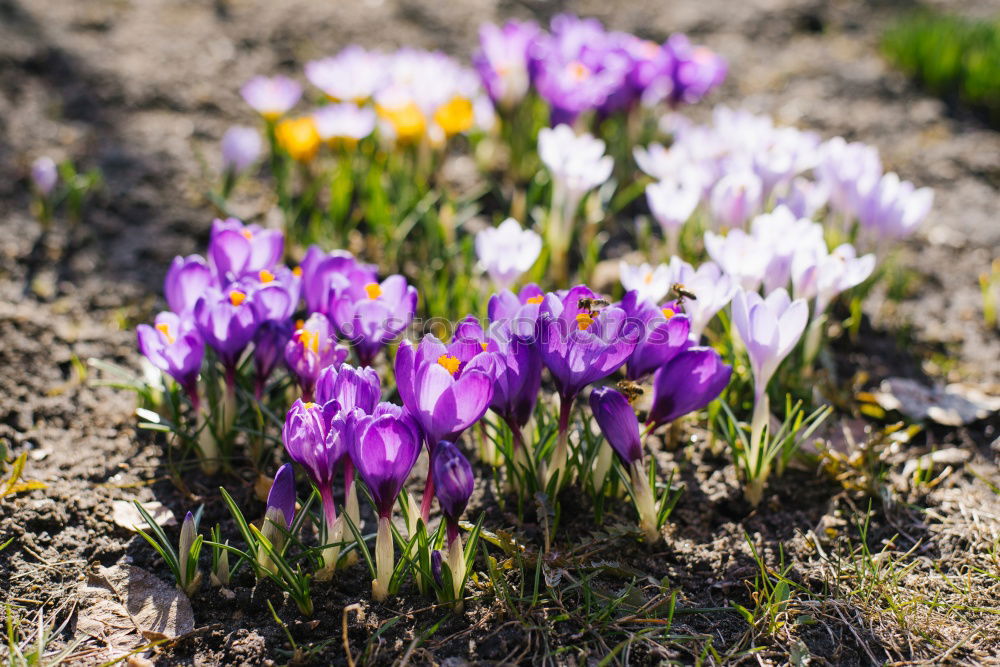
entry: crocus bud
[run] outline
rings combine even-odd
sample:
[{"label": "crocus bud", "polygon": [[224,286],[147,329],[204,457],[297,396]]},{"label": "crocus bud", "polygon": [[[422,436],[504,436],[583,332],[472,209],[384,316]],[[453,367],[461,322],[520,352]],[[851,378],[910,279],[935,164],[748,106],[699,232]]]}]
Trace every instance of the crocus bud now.
[{"label": "crocus bud", "polygon": [[[452,442],[442,441],[436,445],[432,462],[436,484],[436,493],[442,509],[449,523],[449,533],[452,525],[456,524],[466,507],[474,488],[474,475],[470,464],[466,458]],[[449,534],[449,543],[452,538]]]},{"label": "crocus bud", "polygon": [[638,418],[625,395],[605,385],[592,391],[590,397],[590,406],[604,437],[614,450],[624,465],[628,466],[637,461],[641,461],[643,455]]},{"label": "crocus bud", "polygon": [[[290,527],[294,517],[296,499],[294,483],[294,471],[291,464],[285,464],[278,469],[268,495],[264,520],[261,529],[261,533],[271,544],[275,552],[280,552],[285,540],[285,535],[282,529],[286,530]],[[264,570],[275,572],[275,564],[262,547],[257,554],[258,565]]]},{"label": "crocus bud", "polygon": [[670,422],[688,413],[702,408],[719,396],[728,383],[732,373],[732,367],[724,364],[716,351],[708,347],[691,347],[682,352],[659,370],[654,377],[653,403],[646,422],[658,426]]},{"label": "crocus bud", "polygon": [[443,558],[440,550],[434,549],[431,554],[431,564],[432,574],[438,586],[443,586],[442,573],[442,566]]},{"label": "crocus bud", "polygon": [[32,164],[31,169],[31,179],[36,189],[43,197],[49,195],[55,187],[58,181],[58,174],[55,162],[48,156],[38,157]]},{"label": "crocus bud", "polygon": [[319,313],[313,313],[302,327],[295,331],[285,347],[285,361],[290,371],[296,378],[306,400],[312,400],[315,385],[321,371],[328,366],[339,366],[349,353],[346,347],[338,345],[329,321],[325,316]]},{"label": "crocus bud", "polygon": [[193,566],[193,571],[189,573],[191,567],[190,558],[191,549],[197,537],[197,527],[192,513],[188,511],[181,527],[178,549],[180,577],[179,585],[183,592],[189,596],[193,595],[197,591],[202,578],[195,562]]},{"label": "crocus bud", "polygon": [[243,172],[258,160],[263,148],[263,143],[259,132],[254,128],[243,126],[233,126],[226,131],[221,141],[222,160],[224,168],[235,173]]}]

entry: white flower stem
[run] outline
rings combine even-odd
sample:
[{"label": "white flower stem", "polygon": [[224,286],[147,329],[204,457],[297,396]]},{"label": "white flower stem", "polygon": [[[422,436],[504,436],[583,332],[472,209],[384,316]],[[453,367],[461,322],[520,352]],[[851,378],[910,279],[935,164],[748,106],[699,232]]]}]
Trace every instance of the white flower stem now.
[{"label": "white flower stem", "polygon": [[751,426],[751,438],[750,449],[747,462],[747,483],[745,494],[748,500],[755,506],[759,504],[763,494],[763,488],[769,473],[769,462],[763,460],[765,445],[763,441],[765,428],[770,418],[769,397],[765,388],[757,390]]},{"label": "white flower stem", "polygon": [[394,556],[393,541],[390,524],[390,517],[379,517],[375,548],[376,576],[372,583],[372,593],[375,600],[382,601],[388,596],[390,579],[392,575]]},{"label": "white flower stem", "polygon": [[632,463],[630,467],[630,475],[636,509],[639,516],[639,527],[650,544],[658,542],[660,538],[654,495],[641,460]]}]

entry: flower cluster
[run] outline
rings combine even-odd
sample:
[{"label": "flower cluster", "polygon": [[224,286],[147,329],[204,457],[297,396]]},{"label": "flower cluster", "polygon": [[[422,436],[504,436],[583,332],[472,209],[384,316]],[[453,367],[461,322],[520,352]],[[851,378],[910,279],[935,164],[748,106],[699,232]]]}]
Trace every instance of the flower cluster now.
[{"label": "flower cluster", "polygon": [[474,58],[474,64],[490,96],[501,109],[508,109],[519,102],[532,87],[551,106],[551,124],[572,123],[581,114],[592,111],[604,116],[640,105],[653,106],[665,102],[672,107],[696,102],[721,83],[726,73],[726,62],[705,47],[691,45],[686,36],[676,33],[660,45],[624,32],[608,31],[596,20],[561,14],[553,18],[548,32],[531,22],[509,21],[501,26],[487,24],[480,29],[480,48]]}]

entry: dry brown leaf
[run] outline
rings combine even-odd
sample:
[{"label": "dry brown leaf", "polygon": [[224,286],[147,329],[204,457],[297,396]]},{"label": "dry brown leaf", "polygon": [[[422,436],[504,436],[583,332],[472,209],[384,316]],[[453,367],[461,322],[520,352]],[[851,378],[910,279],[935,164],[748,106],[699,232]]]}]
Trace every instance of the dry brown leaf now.
[{"label": "dry brown leaf", "polygon": [[[147,529],[146,523],[133,501],[117,500],[112,502],[113,510],[112,518],[115,524],[128,530],[134,531],[138,528]],[[147,511],[157,524],[161,526],[172,526],[178,524],[172,510],[156,501],[146,503],[142,503],[143,508]]]}]

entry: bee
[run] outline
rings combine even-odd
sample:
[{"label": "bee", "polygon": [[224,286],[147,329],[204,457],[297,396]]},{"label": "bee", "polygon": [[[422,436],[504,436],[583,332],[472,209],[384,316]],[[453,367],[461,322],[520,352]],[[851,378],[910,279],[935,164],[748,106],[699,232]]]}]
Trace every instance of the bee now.
[{"label": "bee", "polygon": [[631,403],[644,394],[644,389],[636,383],[630,380],[622,380],[617,383],[617,387],[627,399],[629,403]]},{"label": "bee", "polygon": [[677,300],[682,304],[684,299],[697,300],[697,296],[691,292],[681,283],[674,283],[671,287],[672,291],[677,295]]},{"label": "bee", "polygon": [[606,307],[610,305],[609,301],[601,298],[582,297],[578,301],[577,307],[581,310],[587,311],[592,317],[601,308]]}]

